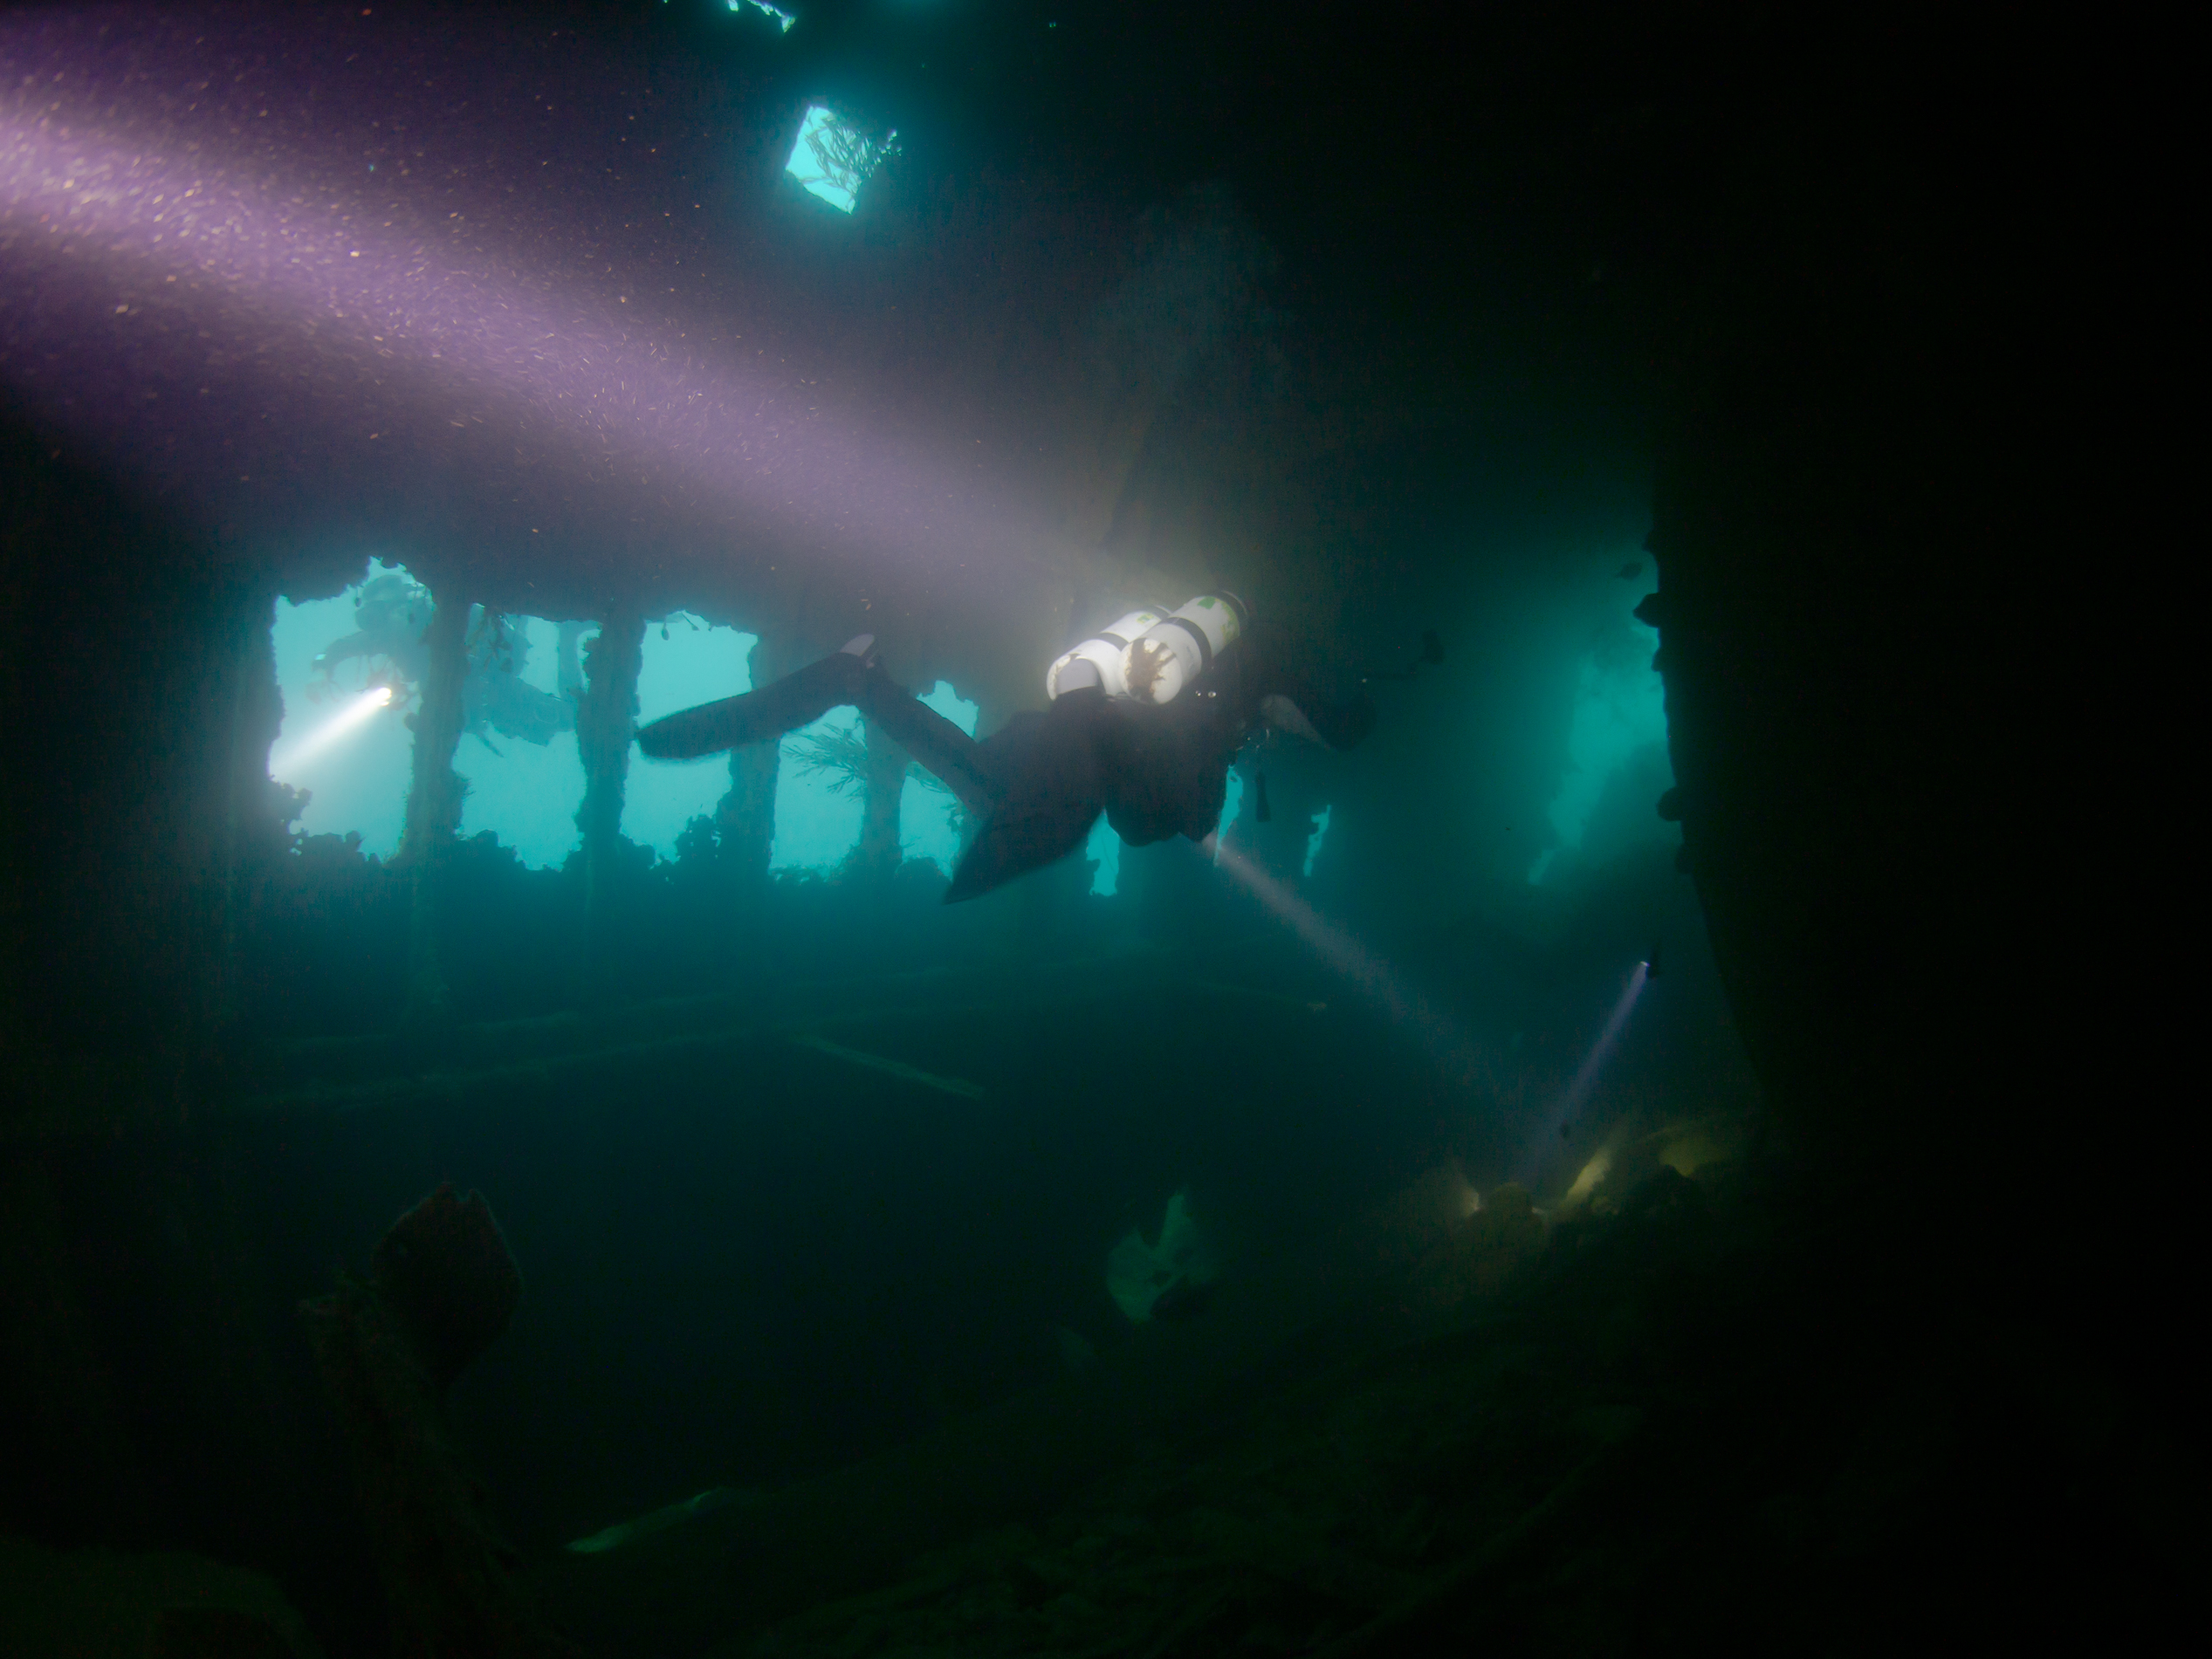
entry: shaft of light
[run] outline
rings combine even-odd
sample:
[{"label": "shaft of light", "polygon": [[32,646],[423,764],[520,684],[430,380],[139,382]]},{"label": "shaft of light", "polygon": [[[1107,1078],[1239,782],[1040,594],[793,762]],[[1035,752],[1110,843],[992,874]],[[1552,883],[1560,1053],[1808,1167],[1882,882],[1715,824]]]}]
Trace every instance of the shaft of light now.
[{"label": "shaft of light", "polygon": [[1209,850],[1216,864],[1285,923],[1331,969],[1388,1018],[1412,1034],[1448,1080],[1463,1087],[1488,1083],[1491,1071],[1475,1043],[1454,1019],[1433,1008],[1387,964],[1234,849],[1213,837]]},{"label": "shaft of light", "polygon": [[[25,351],[10,367],[10,389],[89,436],[138,454],[162,454],[194,428],[158,425],[215,391],[254,407],[284,453],[314,442],[325,463],[343,457],[419,470],[458,466],[478,476],[494,454],[528,454],[516,477],[561,477],[566,494],[515,498],[528,517],[560,513],[581,485],[607,498],[600,511],[748,525],[811,550],[856,552],[912,571],[1022,561],[1039,543],[1037,515],[974,456],[954,466],[926,440],[839,410],[794,371],[766,369],[739,351],[694,346],[679,323],[650,323],[623,293],[596,291],[443,245],[445,232],[407,220],[402,205],[271,178],[209,146],[137,141],[119,112],[64,110],[13,93],[0,98],[0,282],[108,298],[125,333],[106,341],[78,332],[28,335],[53,361]],[[218,497],[244,500],[278,464],[276,449],[200,451],[182,460]]]},{"label": "shaft of light", "polygon": [[1553,1110],[1548,1114],[1520,1173],[1524,1182],[1532,1178],[1544,1155],[1556,1144],[1563,1127],[1571,1122],[1583,1107],[1648,980],[1648,963],[1638,962],[1602,1029]]},{"label": "shaft of light", "polygon": [[271,759],[271,773],[292,771],[361,729],[374,714],[390,704],[393,694],[389,686],[378,685],[361,694],[333,716],[305,736],[285,754],[280,761]]},{"label": "shaft of light", "polygon": [[1596,1080],[1618,1042],[1620,1034],[1648,978],[1648,963],[1639,962],[1607,1018],[1606,1024],[1570,1082],[1563,1100],[1563,1116],[1570,1116],[1584,1104]]}]

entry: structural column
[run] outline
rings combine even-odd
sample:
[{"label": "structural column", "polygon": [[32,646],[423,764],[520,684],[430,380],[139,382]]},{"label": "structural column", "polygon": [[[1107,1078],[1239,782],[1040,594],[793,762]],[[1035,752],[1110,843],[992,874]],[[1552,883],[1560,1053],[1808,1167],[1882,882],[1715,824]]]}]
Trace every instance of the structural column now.
[{"label": "structural column", "polygon": [[586,882],[585,991],[587,997],[603,989],[611,966],[621,840],[620,830],[629,760],[637,709],[636,689],[642,659],[644,623],[642,612],[635,602],[622,601],[613,607],[583,652],[584,686],[578,705],[577,732],[586,790],[575,819],[581,833]]},{"label": "structural column", "polygon": [[226,819],[215,888],[219,892],[221,910],[212,956],[218,970],[206,975],[199,989],[198,1016],[204,1032],[222,1031],[239,1015],[239,954],[252,883],[285,845],[291,818],[278,819],[278,800],[285,799],[270,774],[269,757],[283,724],[283,705],[275,662],[269,595],[257,592],[244,598],[234,620],[238,629],[229,655],[234,678],[230,712]]},{"label": "structural column", "polygon": [[464,719],[465,637],[471,606],[450,594],[434,596],[434,610],[423,638],[428,659],[418,709],[412,717],[411,777],[399,861],[413,876],[404,1015],[410,1019],[448,1018],[452,998],[437,950],[437,922],[441,888],[459,825],[464,785],[452,764]]},{"label": "structural column", "polygon": [[906,751],[875,722],[863,715],[862,724],[866,758],[863,783],[864,813],[861,834],[851,860],[855,872],[866,877],[887,878],[896,872],[901,860],[900,806],[909,758]]},{"label": "structural column", "polygon": [[[749,901],[766,881],[773,846],[780,744],[763,743],[733,749],[729,755],[730,787],[716,808],[721,857],[739,893]],[[750,655],[749,683],[756,688],[776,678],[784,655],[766,636],[757,639]]]}]

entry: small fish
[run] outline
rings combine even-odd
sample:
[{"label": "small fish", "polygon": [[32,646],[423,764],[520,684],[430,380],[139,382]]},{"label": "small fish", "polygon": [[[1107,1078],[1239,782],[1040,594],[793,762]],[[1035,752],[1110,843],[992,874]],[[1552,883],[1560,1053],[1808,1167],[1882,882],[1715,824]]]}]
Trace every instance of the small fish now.
[{"label": "small fish", "polygon": [[1614,580],[1633,580],[1641,575],[1643,568],[1642,560],[1632,560],[1626,563],[1616,574]]}]

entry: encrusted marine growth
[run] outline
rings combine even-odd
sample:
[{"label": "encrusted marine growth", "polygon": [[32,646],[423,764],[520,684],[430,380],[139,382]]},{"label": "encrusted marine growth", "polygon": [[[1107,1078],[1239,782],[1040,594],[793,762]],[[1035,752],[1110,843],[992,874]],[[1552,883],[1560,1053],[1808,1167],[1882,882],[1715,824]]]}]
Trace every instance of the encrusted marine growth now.
[{"label": "encrusted marine growth", "polygon": [[1171,653],[1164,643],[1148,638],[1135,641],[1129,653],[1126,681],[1130,696],[1143,701],[1155,701],[1154,686],[1171,659]]},{"label": "encrusted marine growth", "polygon": [[522,1297],[522,1279],[487,1203],[479,1192],[458,1197],[446,1183],[397,1220],[378,1244],[372,1257],[372,1285],[381,1300],[404,1323],[440,1394],[507,1327]]},{"label": "encrusted marine growth", "polygon": [[351,1443],[365,1519],[386,1589],[395,1652],[436,1659],[539,1659],[574,1651],[545,1629],[519,1573],[519,1557],[482,1512],[482,1490],[452,1443],[442,1398],[461,1370],[507,1326],[521,1297],[521,1279],[485,1201],[477,1193],[457,1197],[448,1183],[396,1221],[376,1248],[368,1280],[342,1276],[336,1292],[302,1306],[326,1390]]}]

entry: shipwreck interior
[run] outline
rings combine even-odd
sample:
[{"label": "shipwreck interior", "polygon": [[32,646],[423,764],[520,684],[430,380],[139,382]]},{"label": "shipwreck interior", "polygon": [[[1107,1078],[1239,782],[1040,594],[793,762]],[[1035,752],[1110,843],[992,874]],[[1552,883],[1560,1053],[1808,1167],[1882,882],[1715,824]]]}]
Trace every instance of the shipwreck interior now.
[{"label": "shipwreck interior", "polygon": [[[2074,943],[2126,881],[2091,853],[2097,688],[2051,655],[2049,704],[2022,715],[2026,576],[2077,558],[2120,477],[2126,352],[2076,345],[2079,250],[2117,209],[2083,181],[2092,51],[1873,9],[1503,4],[1460,11],[1101,3],[244,3],[17,7],[0,20],[0,1648],[28,1654],[1208,1655],[1862,1649],[1877,1642],[2156,1633],[2188,1580],[2187,1206],[2164,1166],[2119,1200],[2090,1149],[2147,1089],[2129,953]],[[972,736],[1045,706],[1044,664],[1122,613],[1219,589],[1377,710],[1374,735],[1343,753],[1271,734],[1234,760],[1215,837],[1125,847],[1103,821],[1075,854],[968,904],[942,902],[975,825],[951,792],[851,708],[784,738],[677,765],[637,752],[641,722],[770,682],[869,634],[887,672]]]}]

